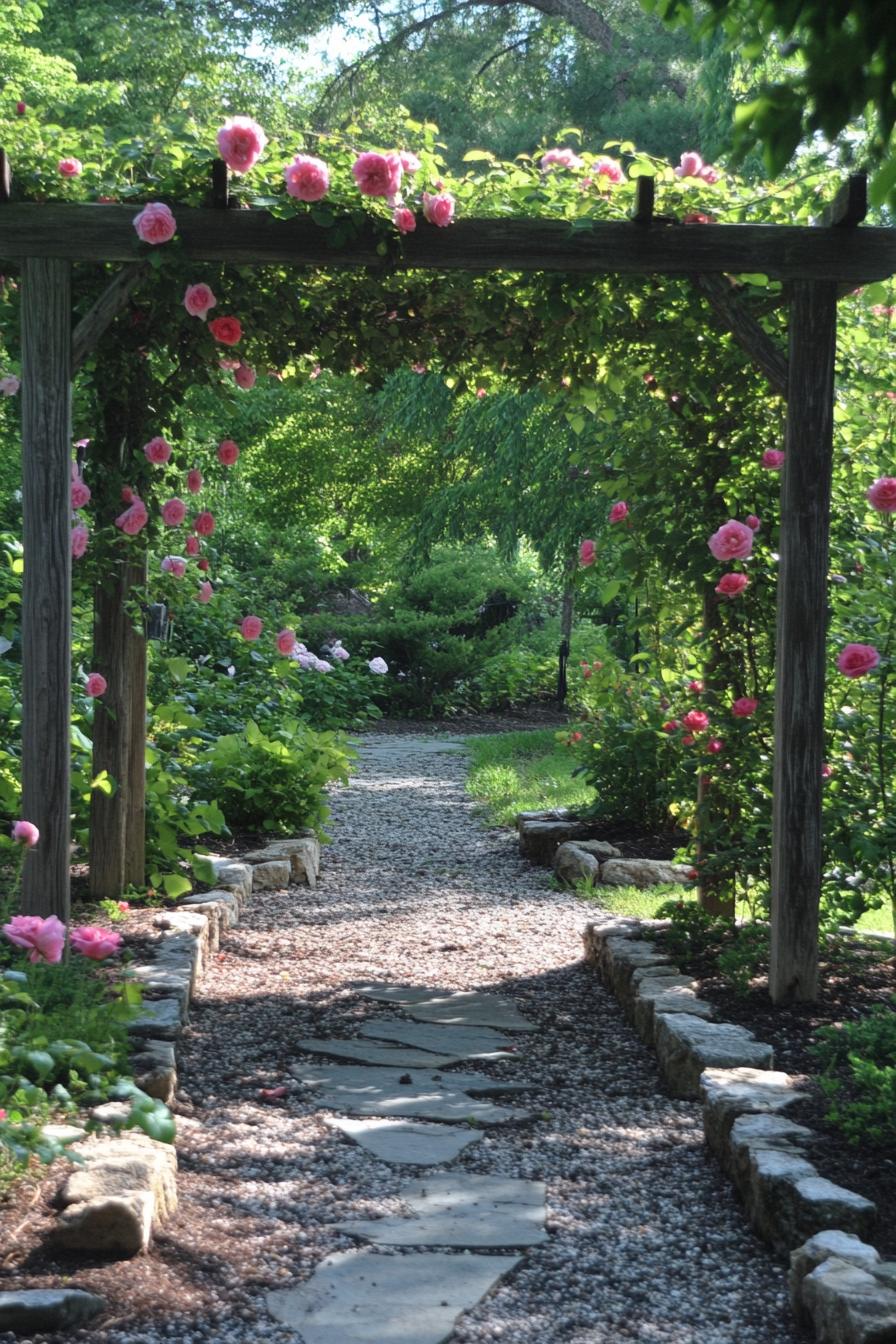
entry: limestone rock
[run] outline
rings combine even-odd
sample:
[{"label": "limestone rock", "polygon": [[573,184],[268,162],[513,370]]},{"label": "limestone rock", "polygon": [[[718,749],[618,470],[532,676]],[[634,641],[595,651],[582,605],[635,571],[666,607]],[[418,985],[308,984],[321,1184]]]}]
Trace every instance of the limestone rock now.
[{"label": "limestone rock", "polygon": [[763,1148],[786,1152],[805,1157],[805,1150],[815,1137],[812,1131],[779,1115],[766,1113],[739,1116],[731,1127],[727,1149],[722,1155],[722,1166],[728,1172],[747,1203],[749,1202],[749,1186],[751,1175],[750,1159],[753,1152]]},{"label": "limestone rock", "polygon": [[655,968],[670,964],[668,956],[659,950],[654,943],[642,939],[611,936],[604,941],[598,966],[605,980],[624,1007],[633,993],[632,977],[636,969]]},{"label": "limestone rock", "polygon": [[832,1256],[872,1273],[880,1263],[880,1256],[876,1249],[852,1234],[835,1229],[828,1229],[816,1234],[805,1243],[791,1252],[788,1280],[791,1304],[796,1315],[805,1325],[809,1321],[803,1305],[802,1286],[804,1278]]},{"label": "limestone rock", "polygon": [[730,1024],[709,1022],[689,1014],[658,1013],[655,1017],[656,1049],[661,1072],[672,1094],[683,1099],[699,1097],[701,1075],[706,1068],[732,1068],[736,1067],[769,1068],[773,1065],[773,1047],[756,1040],[753,1034],[744,1028]]},{"label": "limestone rock", "polygon": [[622,852],[614,845],[608,842],[599,840],[578,839],[572,842],[580,849],[594,856],[602,862],[614,858],[623,858]]},{"label": "limestone rock", "polygon": [[289,859],[274,859],[252,865],[252,880],[253,890],[278,890],[287,888],[291,879],[291,865]]},{"label": "limestone rock", "polygon": [[217,947],[225,930],[239,924],[240,916],[240,899],[237,890],[216,889],[205,893],[195,893],[185,897],[181,904],[181,908],[198,911],[207,917],[217,931],[213,946]]},{"label": "limestone rock", "polygon": [[642,1041],[648,1045],[653,1045],[655,1034],[655,1014],[660,1013],[686,1013],[707,1019],[713,1017],[713,1010],[710,1004],[699,998],[692,987],[674,982],[685,977],[675,977],[668,979],[644,979],[638,984],[632,1002],[634,1026]]},{"label": "limestone rock", "polygon": [[568,816],[560,819],[543,819],[539,817],[518,821],[520,852],[533,863],[550,866],[559,845],[572,841],[594,839],[600,824]]},{"label": "limestone rock", "polygon": [[315,888],[320,869],[321,857],[320,842],[312,832],[302,836],[274,841],[262,849],[255,851],[244,856],[246,863],[256,864],[274,860],[286,860],[290,863],[292,881],[306,884]]},{"label": "limestone rock", "polygon": [[155,1039],[146,1039],[141,1041],[130,1059],[136,1085],[149,1096],[169,1104],[173,1100],[177,1085],[176,1059],[174,1046],[171,1042]]},{"label": "limestone rock", "polygon": [[100,1251],[125,1256],[132,1256],[147,1248],[154,1228],[173,1213],[177,1204],[176,1177],[176,1154],[173,1146],[155,1142],[142,1134],[120,1138],[84,1141],[74,1149],[84,1162],[68,1176],[60,1190],[57,1201],[62,1209],[53,1236],[58,1243],[69,1250]]},{"label": "limestone rock", "polygon": [[525,823],[545,821],[567,821],[570,817],[570,812],[568,808],[558,808],[535,811],[524,811],[516,814],[515,823],[518,834]]},{"label": "limestone rock", "polygon": [[252,869],[249,864],[218,856],[209,856],[216,882],[222,887],[229,887],[237,889],[243,898],[247,898],[252,892]]},{"label": "limestone rock", "polygon": [[179,907],[174,910],[161,912],[153,918],[154,927],[161,930],[189,934],[196,939],[198,951],[196,973],[198,977],[202,975],[209,956],[214,949],[212,945],[212,925],[205,914]]},{"label": "limestone rock", "polygon": [[554,858],[554,871],[559,881],[571,885],[585,881],[600,882],[600,861],[595,855],[588,852],[575,842],[565,842],[557,848]]},{"label": "limestone rock", "polygon": [[683,884],[690,880],[688,876],[692,866],[685,864],[678,864],[662,860],[640,859],[609,859],[601,865],[600,879],[603,884],[619,886],[633,886],[644,888],[662,883]]},{"label": "limestone rock", "polygon": [[873,1274],[855,1264],[832,1256],[806,1276],[802,1283],[803,1306],[814,1327],[816,1339],[820,1344],[892,1344],[896,1339],[896,1292],[882,1285]]},{"label": "limestone rock", "polygon": [[148,1192],[130,1192],[124,1195],[103,1197],[68,1207],[61,1213],[53,1234],[54,1241],[66,1250],[109,1254],[124,1258],[130,1258],[146,1250],[151,1242],[154,1209],[152,1197]]},{"label": "limestone rock", "polygon": [[0,1292],[0,1331],[26,1335],[55,1332],[75,1327],[91,1319],[105,1309],[106,1304],[103,1298],[82,1290],[68,1288],[64,1289],[17,1290]]},{"label": "limestone rock", "polygon": [[703,1124],[707,1144],[724,1165],[728,1151],[728,1140],[733,1125],[738,1116],[746,1114],[777,1114],[806,1096],[789,1075],[783,1072],[750,1067],[714,1068],[705,1070],[700,1079],[700,1089],[703,1102]]},{"label": "limestone rock", "polygon": [[137,1037],[156,1037],[168,1040],[175,1039],[179,1034],[185,1019],[183,1004],[176,998],[160,998],[144,1002],[139,1016],[127,1023],[126,1028],[129,1035]]}]

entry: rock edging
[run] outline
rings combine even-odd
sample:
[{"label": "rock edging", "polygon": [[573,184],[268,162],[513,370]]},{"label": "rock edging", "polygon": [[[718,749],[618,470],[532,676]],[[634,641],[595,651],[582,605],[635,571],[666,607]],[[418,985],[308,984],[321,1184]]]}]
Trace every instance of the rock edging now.
[{"label": "rock edging", "polygon": [[705,1141],[739,1193],[753,1228],[782,1256],[790,1256],[790,1294],[795,1313],[804,1325],[813,1326],[819,1344],[896,1344],[896,1264],[882,1263],[876,1250],[863,1240],[873,1232],[877,1209],[871,1201],[823,1178],[805,1154],[815,1138],[811,1130],[788,1119],[782,1112],[804,1096],[791,1076],[773,1069],[773,1049],[744,1028],[713,1021],[713,1007],[697,997],[696,986],[646,934],[664,927],[663,922],[612,917],[587,924],[583,934],[586,957],[620,1002],[625,1015],[643,1041],[655,1049],[663,1080],[675,1096],[702,1100]]}]

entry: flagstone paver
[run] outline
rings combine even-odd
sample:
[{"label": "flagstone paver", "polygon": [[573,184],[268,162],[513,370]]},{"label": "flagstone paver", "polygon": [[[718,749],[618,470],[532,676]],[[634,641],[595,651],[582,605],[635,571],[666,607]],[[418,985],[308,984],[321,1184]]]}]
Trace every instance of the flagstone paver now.
[{"label": "flagstone paver", "polygon": [[428,1166],[449,1163],[469,1145],[480,1141],[482,1134],[465,1126],[370,1118],[357,1120],[344,1117],[328,1117],[326,1123],[363,1147],[379,1160],[392,1164]]},{"label": "flagstone paver", "polygon": [[370,1241],[377,1245],[507,1249],[533,1246],[545,1240],[545,1188],[542,1182],[460,1173],[428,1176],[402,1185],[398,1195],[411,1213],[377,1219],[340,1222],[337,1227],[349,1235]]},{"label": "flagstone paver", "polygon": [[445,1050],[460,1057],[471,1059],[510,1058],[525,1047],[511,1037],[486,1027],[470,1027],[457,1025],[431,1024],[398,1019],[377,1017],[361,1023],[359,1030],[364,1035],[378,1039],[395,1041],[426,1051]]},{"label": "flagstone paver", "polygon": [[451,1087],[448,1074],[437,1079],[423,1072],[407,1076],[412,1080],[401,1084],[397,1071],[382,1069],[365,1069],[361,1066],[297,1066],[290,1070],[305,1086],[315,1089],[312,1097],[317,1106],[356,1115],[377,1116],[401,1116],[457,1123],[473,1123],[490,1126],[521,1122],[530,1119],[530,1112],[496,1105],[475,1098],[459,1086]]},{"label": "flagstone paver", "polygon": [[523,1017],[512,1003],[498,996],[472,991],[424,990],[414,987],[402,989],[392,994],[388,987],[372,986],[358,990],[365,996],[387,1002],[400,1004],[412,1018],[422,1022],[450,1025],[481,1026],[517,1032],[530,1032],[535,1030],[534,1024]]},{"label": "flagstone paver", "polygon": [[332,1039],[313,1038],[298,1040],[298,1047],[309,1053],[344,1059],[367,1065],[405,1069],[416,1068],[443,1069],[461,1062],[470,1056],[462,1055],[443,1055],[408,1047],[394,1046],[363,1039]]}]

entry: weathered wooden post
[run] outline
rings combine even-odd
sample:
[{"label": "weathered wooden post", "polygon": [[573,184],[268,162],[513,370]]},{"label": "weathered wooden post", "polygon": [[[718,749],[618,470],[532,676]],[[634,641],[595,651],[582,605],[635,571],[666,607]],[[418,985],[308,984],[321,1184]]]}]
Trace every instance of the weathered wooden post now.
[{"label": "weathered wooden post", "polygon": [[821,816],[826,648],[828,546],[832,467],[833,403],[837,282],[794,280],[791,298],[787,427],[781,497],[780,550],[777,621],[770,993],[775,1002],[814,1000],[817,992],[819,911],[822,871],[822,837]]},{"label": "weathered wooden post", "polygon": [[23,874],[22,908],[27,914],[54,915],[67,922],[70,904],[70,687],[71,637],[71,266],[68,260],[27,256],[22,262],[22,389],[24,581],[22,623],[23,701],[22,816],[40,828],[40,844],[28,853]]}]

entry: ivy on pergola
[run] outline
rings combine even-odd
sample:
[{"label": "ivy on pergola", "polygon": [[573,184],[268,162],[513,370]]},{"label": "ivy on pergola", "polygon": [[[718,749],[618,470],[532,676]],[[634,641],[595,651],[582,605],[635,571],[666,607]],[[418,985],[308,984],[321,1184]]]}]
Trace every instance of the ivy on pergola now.
[{"label": "ivy on pergola", "polygon": [[[577,224],[534,218],[462,218],[450,228],[419,230],[389,245],[371,224],[336,246],[308,216],[278,220],[263,210],[227,210],[226,170],[215,164],[210,208],[175,208],[180,244],[186,259],[240,265],[452,271],[554,272],[689,277],[787,402],[786,457],[782,480],[776,657],[771,994],[775,1001],[815,998],[818,974],[818,925],[822,872],[821,796],[824,735],[825,635],[837,298],[858,286],[896,273],[896,230],[858,227],[865,215],[864,178],[851,178],[819,227],[726,224],[684,229],[654,216],[652,178],[640,178],[632,221]],[[23,810],[43,837],[24,867],[24,908],[67,918],[69,906],[69,743],[71,594],[70,515],[71,376],[127,299],[143,268],[133,228],[133,206],[11,203],[0,172],[0,257],[22,263],[22,407],[25,582],[23,604]],[[784,282],[790,313],[787,356],[733,299],[725,276],[759,272]],[[72,334],[71,272],[73,261],[127,264]]]}]

